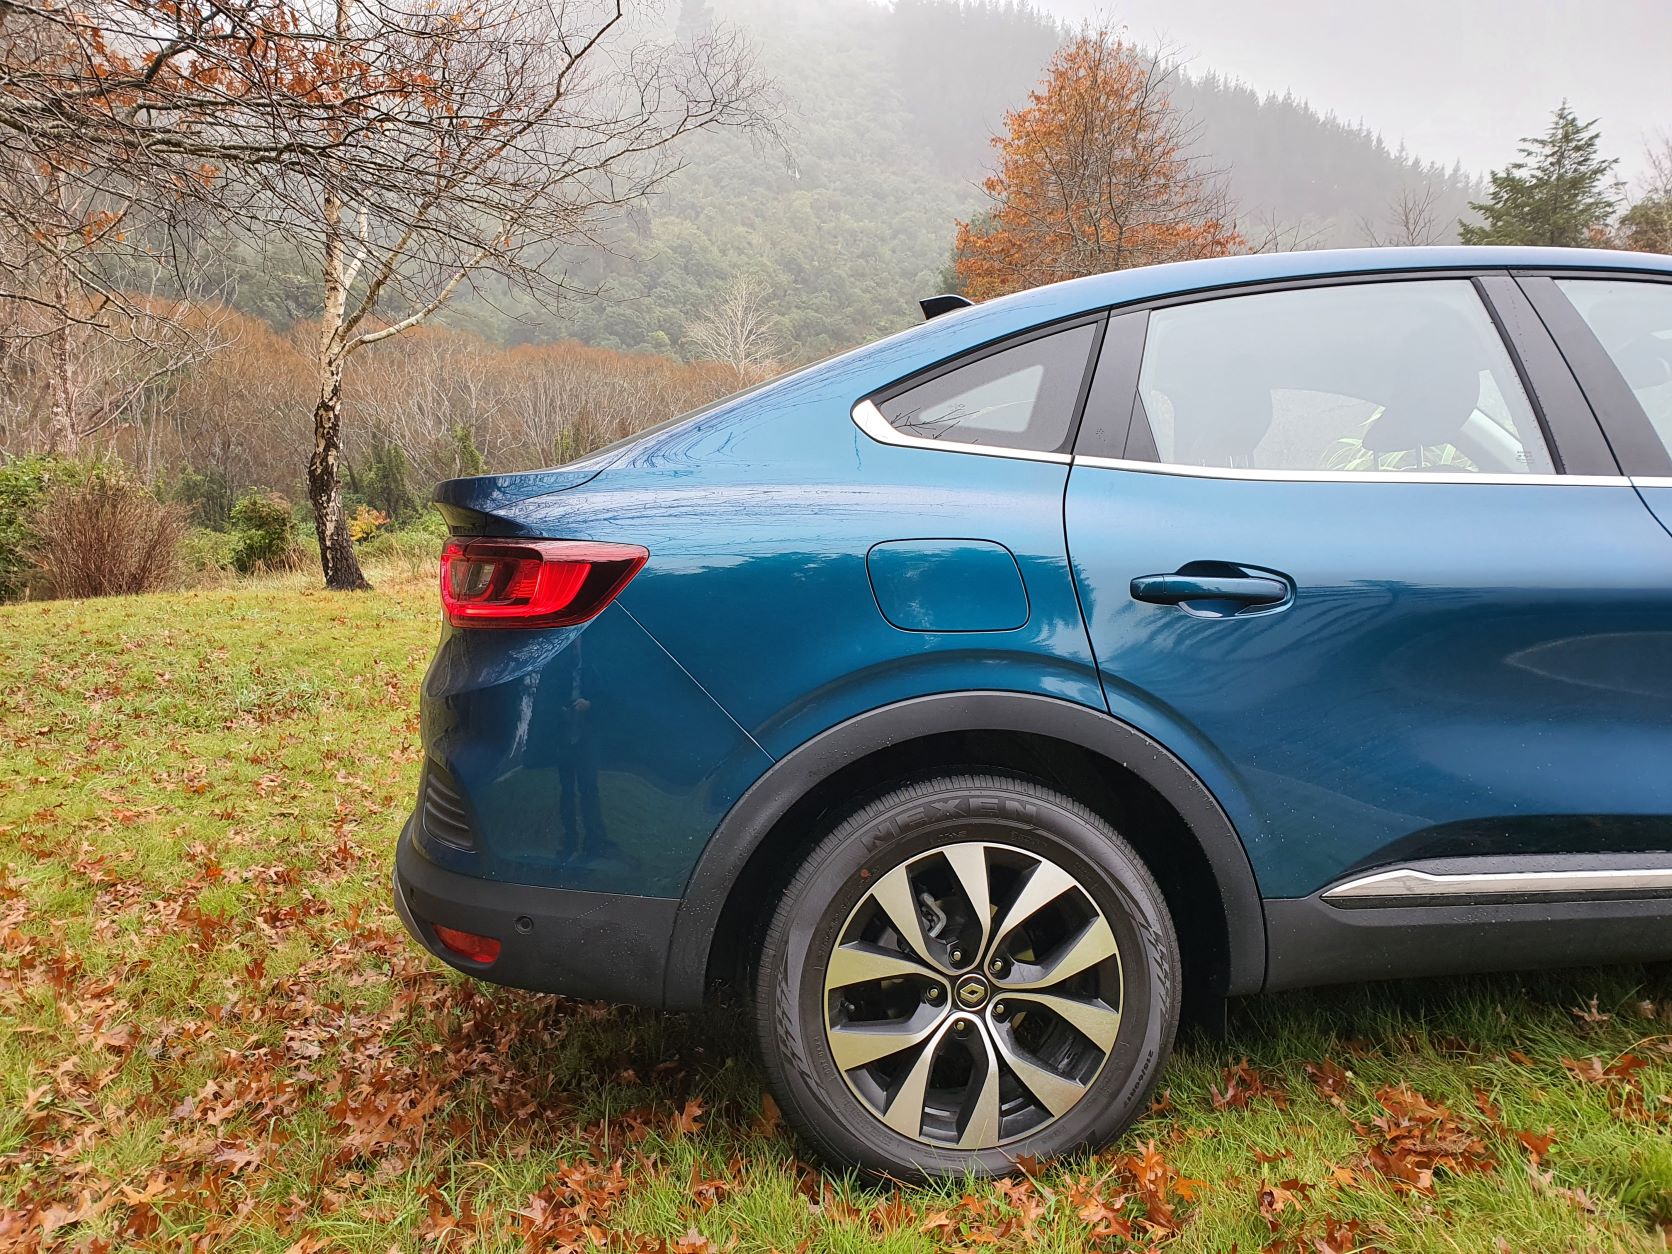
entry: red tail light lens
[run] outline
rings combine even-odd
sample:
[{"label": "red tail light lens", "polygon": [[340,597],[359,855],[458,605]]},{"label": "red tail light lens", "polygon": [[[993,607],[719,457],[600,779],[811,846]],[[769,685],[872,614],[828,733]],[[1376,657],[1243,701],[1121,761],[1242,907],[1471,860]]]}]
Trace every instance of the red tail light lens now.
[{"label": "red tail light lens", "polygon": [[534,628],[564,626],[586,622],[604,610],[648,560],[648,550],[638,546],[581,541],[466,539],[450,539],[443,550],[440,572],[441,600],[449,622],[459,628]]},{"label": "red tail light lens", "polygon": [[432,923],[434,934],[444,947],[454,953],[471,961],[486,965],[495,961],[501,952],[501,942],[496,939]]}]

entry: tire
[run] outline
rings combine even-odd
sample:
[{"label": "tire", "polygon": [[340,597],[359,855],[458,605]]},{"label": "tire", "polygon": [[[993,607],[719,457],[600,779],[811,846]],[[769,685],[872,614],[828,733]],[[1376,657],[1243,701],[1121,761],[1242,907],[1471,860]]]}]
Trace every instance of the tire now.
[{"label": "tire", "polygon": [[1170,1051],[1179,1017],[1181,963],[1175,932],[1161,892],[1139,856],[1107,823],[1076,801],[1028,779],[984,773],[942,776],[897,788],[846,819],[817,845],[786,888],[764,939],[755,990],[757,1031],[769,1081],[788,1121],[820,1156],[835,1165],[903,1179],[1008,1174],[1020,1157],[1050,1157],[1103,1146],[1144,1110]]}]

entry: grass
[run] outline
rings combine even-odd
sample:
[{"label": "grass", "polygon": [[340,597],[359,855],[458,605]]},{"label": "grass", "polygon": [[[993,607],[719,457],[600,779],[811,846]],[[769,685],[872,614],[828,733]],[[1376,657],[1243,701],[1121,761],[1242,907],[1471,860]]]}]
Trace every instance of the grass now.
[{"label": "grass", "polygon": [[1386,985],[1261,999],[1236,1007],[1227,1040],[1185,1040],[1165,1076],[1156,1109],[1105,1155],[992,1183],[880,1189],[806,1166],[764,1095],[742,1028],[727,1016],[678,1017],[574,1003],[471,984],[409,946],[387,904],[388,859],[416,783],[416,690],[435,632],[430,580],[391,568],[372,594],[324,594],[300,577],[164,596],[0,608],[6,663],[0,675],[0,1248],[34,1249],[392,1250],[661,1249],[676,1251],[1035,1249],[1534,1251],[1666,1249],[1672,1196],[1672,977],[1638,968]]}]

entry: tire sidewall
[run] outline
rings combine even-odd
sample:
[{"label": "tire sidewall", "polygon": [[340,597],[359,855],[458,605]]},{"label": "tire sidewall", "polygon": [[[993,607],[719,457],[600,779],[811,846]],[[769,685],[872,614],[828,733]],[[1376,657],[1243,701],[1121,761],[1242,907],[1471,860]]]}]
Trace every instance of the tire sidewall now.
[{"label": "tire sidewall", "polygon": [[[1170,918],[1150,873],[1118,834],[1084,808],[1030,781],[979,775],[912,785],[881,799],[840,826],[820,845],[782,903],[763,958],[760,1011],[769,1066],[827,1154],[870,1171],[894,1174],[1005,1173],[1023,1156],[1052,1156],[1104,1143],[1141,1111],[1165,1063],[1177,1023],[1179,961]],[[1122,975],[1122,1021],[1118,1039],[1086,1095],[1068,1113],[1024,1137],[984,1151],[944,1150],[897,1134],[852,1093],[832,1058],[825,1034],[824,972],[837,938],[855,906],[884,873],[919,854],[972,839],[1005,845],[1050,858],[1076,879],[1106,916],[1120,948]]]}]

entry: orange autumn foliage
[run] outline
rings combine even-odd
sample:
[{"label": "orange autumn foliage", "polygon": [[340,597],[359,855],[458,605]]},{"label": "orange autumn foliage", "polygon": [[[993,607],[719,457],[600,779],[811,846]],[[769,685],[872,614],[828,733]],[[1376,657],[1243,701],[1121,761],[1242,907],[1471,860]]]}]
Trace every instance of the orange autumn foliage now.
[{"label": "orange autumn foliage", "polygon": [[983,185],[994,206],[982,219],[959,223],[955,248],[955,269],[965,294],[979,300],[1048,282],[1141,265],[1230,253],[1243,245],[1219,183],[1198,168],[1187,151],[1192,132],[1187,120],[1169,104],[1166,86],[1172,70],[1099,29],[1066,44],[1051,61],[1041,88],[1031,93],[1027,106],[1006,116],[1007,134],[994,139],[999,168]]}]

